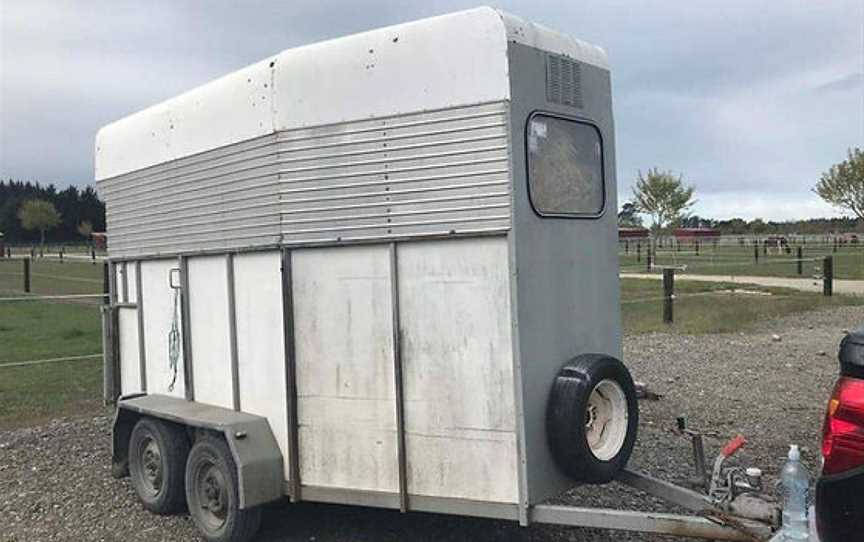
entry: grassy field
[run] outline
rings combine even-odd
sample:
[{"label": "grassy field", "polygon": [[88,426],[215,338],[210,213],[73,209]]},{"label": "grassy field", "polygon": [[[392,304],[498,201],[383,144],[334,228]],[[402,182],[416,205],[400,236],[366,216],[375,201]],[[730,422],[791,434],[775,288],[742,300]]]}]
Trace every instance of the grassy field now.
[{"label": "grassy field", "polygon": [[[84,294],[97,294],[102,292],[103,282],[103,267],[101,263],[93,264],[87,261],[65,261],[61,263],[55,259],[41,259],[37,258],[31,261],[31,293],[42,295]],[[23,263],[21,259],[0,259],[0,295],[23,294],[24,280]],[[92,302],[98,303],[98,299]]]},{"label": "grassy field", "polygon": [[59,303],[24,301],[20,302],[0,302],[0,401],[0,429],[29,425],[54,416],[97,412],[101,407],[101,358],[25,366],[2,366],[7,364],[52,358],[101,353],[101,321],[98,306],[84,303]]},{"label": "grassy field", "polygon": [[845,305],[864,305],[864,298],[845,296],[824,297],[820,294],[781,288],[774,288],[751,285],[681,281],[675,283],[674,324],[663,324],[662,318],[662,283],[654,279],[621,279],[622,309],[622,319],[625,333],[632,334],[661,331],[691,334],[732,332],[744,329],[754,322],[825,307]]},{"label": "grassy field", "polygon": [[[748,276],[811,277],[821,275],[822,257],[833,256],[835,279],[847,279],[864,280],[864,244],[841,246],[835,254],[831,245],[805,245],[803,251],[802,275],[797,275],[796,250],[793,246],[790,254],[778,253],[777,249],[772,249],[766,256],[760,248],[758,264],[754,259],[753,246],[744,247],[721,245],[715,250],[711,243],[701,246],[699,256],[691,246],[682,246],[680,252],[667,248],[659,249],[653,261],[656,266],[675,266],[684,267],[686,273]],[[622,245],[619,256],[621,270],[644,272],[646,268],[645,255],[645,246],[642,247],[641,261],[636,261],[635,244],[631,244],[629,253],[625,253]]]},{"label": "grassy field", "polygon": [[[102,379],[100,358],[26,366],[2,366],[11,363],[101,353],[101,319],[97,299],[69,302],[41,301],[0,301],[0,430],[34,424],[52,417],[100,412]],[[102,288],[102,266],[84,262],[63,262],[36,259],[32,263],[31,292],[42,295],[92,294],[100,293]],[[0,259],[0,298],[23,296],[23,265],[21,261]]]}]

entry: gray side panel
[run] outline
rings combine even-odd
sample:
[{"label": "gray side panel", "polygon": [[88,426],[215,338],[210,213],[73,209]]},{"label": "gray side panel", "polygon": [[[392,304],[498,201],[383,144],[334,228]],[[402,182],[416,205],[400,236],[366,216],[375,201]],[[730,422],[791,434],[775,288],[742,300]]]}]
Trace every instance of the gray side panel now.
[{"label": "gray side panel", "polygon": [[[220,407],[206,405],[168,396],[155,394],[122,400],[118,404],[118,409],[163,419],[189,426],[217,431],[225,436],[238,470],[240,507],[246,509],[283,497],[283,477],[282,456],[265,418]],[[123,433],[120,423],[124,418],[118,414],[115,423],[115,449],[117,445],[117,433]],[[126,427],[131,424],[126,418]],[[117,461],[116,449],[114,455]]]},{"label": "gray side panel", "polygon": [[[524,416],[525,459],[529,501],[535,504],[573,485],[555,464],[548,448],[545,427],[545,415],[548,393],[552,382],[562,364],[580,353],[601,352],[621,358],[621,333],[616,243],[616,189],[613,122],[611,108],[609,72],[583,63],[579,68],[581,106],[547,102],[546,75],[547,65],[545,52],[511,42],[509,49],[511,72],[511,118],[514,195],[513,245],[516,268],[518,334]],[[541,218],[534,212],[529,201],[525,151],[525,128],[528,117],[536,110],[589,121],[599,127],[603,140],[606,198],[605,213],[597,219]]]}]

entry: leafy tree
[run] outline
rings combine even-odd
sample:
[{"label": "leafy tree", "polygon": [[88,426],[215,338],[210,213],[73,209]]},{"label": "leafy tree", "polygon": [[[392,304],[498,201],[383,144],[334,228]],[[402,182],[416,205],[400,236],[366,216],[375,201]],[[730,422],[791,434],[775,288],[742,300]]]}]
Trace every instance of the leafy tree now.
[{"label": "leafy tree", "polygon": [[44,246],[45,238],[45,234],[47,230],[56,226],[61,222],[61,216],[52,203],[44,200],[27,200],[22,204],[18,214],[22,227],[27,230],[38,230],[40,233],[40,243]]},{"label": "leafy tree", "polygon": [[18,213],[23,202],[29,200],[42,200],[53,203],[61,218],[61,222],[50,230],[52,241],[80,241],[81,238],[76,228],[84,221],[89,221],[93,226],[93,231],[105,231],[105,211],[104,204],[98,197],[95,190],[89,186],[80,189],[74,186],[58,191],[53,185],[9,180],[0,180],[0,229],[4,234],[7,242],[12,243],[38,242],[41,234],[36,230],[29,231],[23,228]]},{"label": "leafy tree", "polygon": [[622,227],[638,228],[643,226],[642,218],[639,215],[637,206],[632,202],[625,202],[618,214],[618,225]]},{"label": "leafy tree", "polygon": [[650,215],[652,219],[652,230],[658,232],[670,225],[686,217],[688,209],[696,202],[693,200],[694,186],[684,186],[682,176],[675,177],[670,171],[661,171],[657,168],[652,168],[645,176],[639,171],[636,185],[633,190],[634,196],[634,202],[639,211]]},{"label": "leafy tree", "polygon": [[679,222],[681,227],[688,228],[711,228],[715,227],[715,221],[695,215],[690,216],[682,217]]},{"label": "leafy tree", "polygon": [[749,230],[754,234],[760,235],[769,232],[769,226],[762,219],[758,218],[753,220],[749,224]]},{"label": "leafy tree", "polygon": [[858,148],[848,149],[848,159],[832,166],[829,170],[822,175],[814,190],[822,199],[833,206],[848,210],[860,219],[864,221],[864,151]]},{"label": "leafy tree", "polygon": [[744,220],[740,218],[733,218],[733,219],[720,222],[718,226],[722,234],[735,234],[740,235],[748,232],[748,223]]},{"label": "leafy tree", "polygon": [[92,222],[87,220],[80,222],[76,229],[79,234],[86,239],[89,239],[93,232],[93,227]]}]

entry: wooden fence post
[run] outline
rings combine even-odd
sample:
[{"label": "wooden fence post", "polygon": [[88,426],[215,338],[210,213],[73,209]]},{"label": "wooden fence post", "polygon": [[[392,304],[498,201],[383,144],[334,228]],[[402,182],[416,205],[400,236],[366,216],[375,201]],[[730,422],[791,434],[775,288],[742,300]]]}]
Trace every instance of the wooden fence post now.
[{"label": "wooden fence post", "polygon": [[800,244],[797,248],[797,274],[799,275],[803,275],[803,250]]},{"label": "wooden fence post", "polygon": [[641,243],[639,242],[637,242],[636,253],[636,260],[637,262],[641,262]]},{"label": "wooden fence post", "polygon": [[674,269],[670,268],[665,268],[663,272],[664,305],[663,306],[663,323],[673,323],[674,284]]},{"label": "wooden fence post", "polygon": [[23,261],[24,285],[23,283],[25,293],[31,293],[31,258],[24,258]]},{"label": "wooden fence post", "polygon": [[754,259],[755,263],[759,263],[759,250],[758,241],[754,241]]},{"label": "wooden fence post", "polygon": [[650,272],[652,268],[652,251],[651,246],[647,247],[646,262],[646,272]]},{"label": "wooden fence post", "polygon": [[823,296],[833,296],[833,256],[826,256],[823,261]]}]

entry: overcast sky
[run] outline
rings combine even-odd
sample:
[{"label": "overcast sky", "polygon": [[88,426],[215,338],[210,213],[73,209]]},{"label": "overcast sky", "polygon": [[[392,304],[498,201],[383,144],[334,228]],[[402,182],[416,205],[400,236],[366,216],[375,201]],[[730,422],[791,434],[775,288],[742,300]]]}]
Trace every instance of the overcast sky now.
[{"label": "overcast sky", "polygon": [[[699,201],[694,211],[703,216],[784,219],[835,214],[809,191],[821,172],[844,157],[849,146],[864,146],[864,0],[778,0],[671,1],[604,0],[514,1],[489,2],[522,17],[604,47],[612,65],[620,203],[629,197],[636,173],[654,166],[679,172],[696,188]],[[0,0],[0,177],[51,182],[61,186],[93,183],[93,137],[100,126],[289,47],[478,5],[461,1],[271,1],[78,1]]]}]

